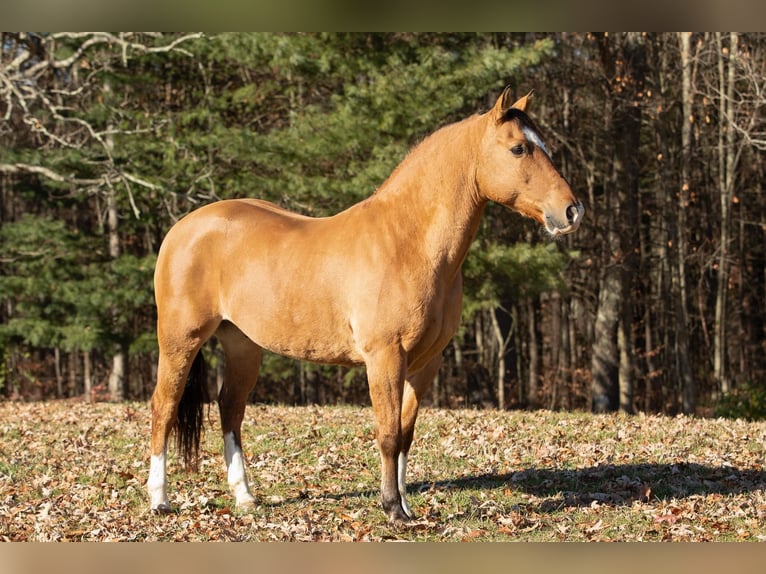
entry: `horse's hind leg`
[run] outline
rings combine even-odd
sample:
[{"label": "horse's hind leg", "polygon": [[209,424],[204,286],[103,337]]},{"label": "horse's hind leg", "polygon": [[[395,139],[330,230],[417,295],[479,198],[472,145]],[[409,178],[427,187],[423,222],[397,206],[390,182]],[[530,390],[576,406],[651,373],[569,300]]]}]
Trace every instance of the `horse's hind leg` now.
[{"label": "horse's hind leg", "polygon": [[154,511],[164,513],[171,510],[167,494],[166,465],[167,441],[176,419],[178,406],[192,362],[191,358],[174,356],[170,356],[160,351],[158,366],[157,383],[152,396],[151,453],[149,477],[147,487],[150,498],[150,508]]},{"label": "horse's hind leg", "polygon": [[205,340],[209,337],[215,327],[210,325],[206,330],[197,329],[187,336],[181,336],[176,333],[171,337],[166,337],[163,329],[158,329],[159,354],[157,380],[151,401],[152,412],[150,469],[147,487],[150,498],[150,509],[159,512],[170,512],[170,507],[167,495],[166,464],[167,440],[177,421],[178,407],[184,392],[194,359]]},{"label": "horse's hind leg", "polygon": [[442,361],[441,355],[437,355],[421,370],[406,378],[403,395],[401,422],[402,436],[402,443],[398,458],[398,486],[404,512],[411,518],[415,517],[406,497],[406,472],[409,451],[414,437],[414,428],[421,399],[430,388]]},{"label": "horse's hind leg", "polygon": [[248,396],[257,381],[262,355],[262,349],[245,336],[237,327],[225,321],[219,328],[216,334],[224,350],[226,361],[223,385],[219,393],[219,405],[224,443],[224,453],[227,469],[227,480],[238,507],[252,507],[255,503],[255,499],[249,489],[242,450],[241,428]]}]

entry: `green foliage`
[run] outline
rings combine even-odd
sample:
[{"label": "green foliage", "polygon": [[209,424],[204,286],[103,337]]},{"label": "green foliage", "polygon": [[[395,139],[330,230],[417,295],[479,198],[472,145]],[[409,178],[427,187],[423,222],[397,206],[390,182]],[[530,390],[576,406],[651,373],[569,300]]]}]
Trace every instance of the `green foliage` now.
[{"label": "green foliage", "polygon": [[297,376],[296,362],[280,355],[275,354],[268,352],[264,352],[261,368],[261,373],[266,376],[272,381],[281,384],[285,384],[290,381],[295,379]]},{"label": "green foliage", "polygon": [[[107,354],[118,346],[133,353],[151,352],[156,346],[151,277],[157,247],[174,220],[201,204],[227,197],[259,197],[311,215],[333,214],[373,193],[417,141],[440,126],[487,108],[493,94],[554,51],[550,39],[516,46],[510,35],[474,34],[213,34],[183,44],[184,51],[123,51],[120,46],[97,43],[82,52],[70,72],[41,77],[38,86],[59,104],[57,118],[37,102],[29,104],[47,131],[62,139],[48,139],[34,132],[14,136],[3,162],[39,166],[63,177],[25,176],[11,183],[20,212],[38,213],[3,223],[0,286],[5,312],[0,330],[0,345],[23,353],[32,349],[103,350]],[[491,254],[477,261],[481,298],[496,302],[511,284],[546,284],[545,277],[506,274],[504,258],[515,258],[490,242]],[[122,257],[110,258],[104,235],[104,199],[107,189],[116,196]],[[294,362],[269,355],[262,368],[265,378],[283,382],[297,376]],[[84,40],[69,36],[54,44],[50,58],[76,55]],[[169,44],[172,35],[132,35],[132,39],[148,46]],[[343,372],[346,386],[361,377],[354,369]],[[544,250],[531,257],[552,257]]]},{"label": "green foliage", "polygon": [[466,286],[466,301],[464,305],[464,315],[469,316],[479,309],[489,306],[497,306],[508,300],[517,301],[557,289],[561,289],[565,287],[563,272],[568,259],[574,255],[563,252],[554,242],[531,245],[525,242],[508,245],[497,243],[488,243],[479,249],[472,249],[464,266],[464,278]]},{"label": "green foliage", "polygon": [[85,279],[78,259],[82,252],[90,251],[83,245],[84,238],[68,230],[64,222],[47,217],[37,217],[25,215],[19,221],[4,225],[0,231],[0,241],[4,246],[3,272],[0,278],[0,290],[7,302],[11,303],[13,310],[8,322],[0,326],[0,343],[5,345],[12,341],[19,341],[34,346],[58,346],[63,344],[66,337],[62,327],[71,316],[76,316],[77,308],[71,305],[73,285]]},{"label": "green foliage", "polygon": [[4,225],[0,231],[0,240],[5,246],[0,286],[5,302],[12,310],[8,321],[0,326],[0,345],[28,345],[34,347],[59,347],[65,350],[104,348],[113,342],[123,342],[135,313],[149,302],[151,297],[151,276],[155,256],[137,257],[128,254],[112,261],[99,246],[99,240],[68,228],[64,221],[45,216],[24,215],[19,221]]},{"label": "green foliage", "polygon": [[[315,215],[334,213],[368,195],[382,183],[415,142],[440,126],[476,110],[487,93],[500,88],[519,68],[536,63],[551,46],[546,42],[513,50],[496,49],[480,36],[470,36],[457,45],[446,45],[418,35],[405,43],[393,41],[383,42],[375,56],[371,58],[368,45],[357,45],[357,38],[315,38],[326,57],[325,68],[328,74],[336,73],[329,97],[312,98],[310,93],[296,99],[284,128],[253,136],[253,148],[258,150],[257,187],[266,197],[276,198]],[[280,37],[275,50],[292,41],[303,44],[305,37]]]},{"label": "green foliage", "polygon": [[727,418],[738,418],[753,421],[766,420],[766,390],[763,386],[752,383],[746,383],[741,387],[736,389],[719,400],[714,409],[715,416]]}]

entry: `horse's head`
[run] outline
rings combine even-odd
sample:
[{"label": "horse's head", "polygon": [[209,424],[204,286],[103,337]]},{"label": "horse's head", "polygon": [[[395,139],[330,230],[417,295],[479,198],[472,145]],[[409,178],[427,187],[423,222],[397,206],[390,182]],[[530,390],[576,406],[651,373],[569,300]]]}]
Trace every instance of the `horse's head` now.
[{"label": "horse's head", "polygon": [[555,236],[575,231],[582,221],[584,210],[581,202],[576,199],[569,185],[554,166],[547,149],[537,129],[525,112],[529,94],[512,103],[509,88],[506,88],[492,109],[486,115],[486,128],[478,161],[477,178],[480,193],[488,199],[504,205],[541,223],[550,234]]}]

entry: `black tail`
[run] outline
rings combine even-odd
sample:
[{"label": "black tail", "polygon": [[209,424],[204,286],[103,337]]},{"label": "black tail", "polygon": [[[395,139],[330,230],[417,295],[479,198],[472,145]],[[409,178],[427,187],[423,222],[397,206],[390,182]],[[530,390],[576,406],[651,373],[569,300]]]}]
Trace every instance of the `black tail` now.
[{"label": "black tail", "polygon": [[196,470],[197,466],[203,419],[203,404],[206,399],[207,391],[207,366],[201,350],[195,358],[179,405],[176,426],[176,446],[179,453],[183,457],[184,465],[187,470]]}]

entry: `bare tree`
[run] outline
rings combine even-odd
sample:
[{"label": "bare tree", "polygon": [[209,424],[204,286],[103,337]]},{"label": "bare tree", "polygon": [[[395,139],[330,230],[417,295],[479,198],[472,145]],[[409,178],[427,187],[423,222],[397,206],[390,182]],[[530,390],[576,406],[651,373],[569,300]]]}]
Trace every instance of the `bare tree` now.
[{"label": "bare tree", "polygon": [[[114,159],[115,136],[155,132],[157,125],[118,127],[111,116],[101,121],[91,119],[86,112],[88,104],[96,100],[109,99],[111,88],[107,77],[114,66],[126,67],[131,59],[148,54],[175,51],[192,56],[183,46],[190,40],[202,37],[197,33],[166,37],[160,34],[134,33],[61,33],[48,34],[3,33],[0,66],[0,114],[6,126],[28,139],[30,146],[35,148],[83,150],[88,148],[99,150],[98,157],[87,176],[71,171],[61,171],[52,166],[18,161],[0,163],[0,172],[10,175],[35,175],[55,182],[68,184],[75,193],[100,196],[105,200],[108,253],[113,260],[121,255],[119,220],[118,195],[125,194],[134,217],[140,217],[140,211],[134,199],[134,186],[156,190],[161,189],[146,177],[129,171]],[[109,385],[112,400],[121,400],[124,395],[124,382],[127,359],[124,349],[119,349],[113,357]],[[89,357],[85,357],[85,371],[90,378]]]},{"label": "bare tree", "polygon": [[676,362],[682,389],[682,410],[688,414],[693,414],[696,407],[696,390],[689,361],[689,348],[688,333],[689,323],[687,305],[686,270],[685,255],[687,251],[686,238],[687,219],[686,214],[691,183],[692,131],[693,116],[692,109],[693,99],[691,41],[691,33],[685,32],[678,35],[681,56],[682,80],[681,174],[681,188],[678,194],[676,234],[670,239],[674,249],[673,265],[671,271],[671,293],[676,321]]}]

